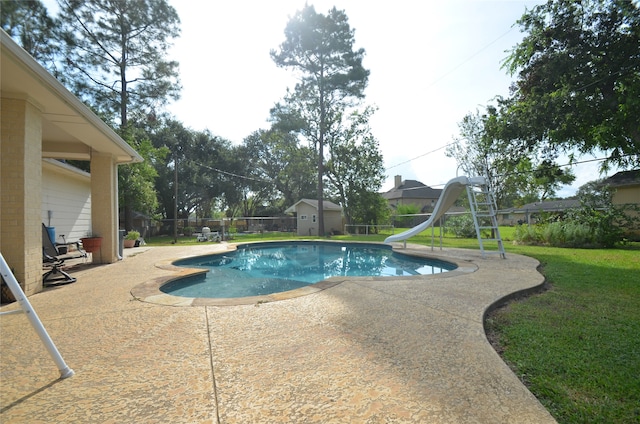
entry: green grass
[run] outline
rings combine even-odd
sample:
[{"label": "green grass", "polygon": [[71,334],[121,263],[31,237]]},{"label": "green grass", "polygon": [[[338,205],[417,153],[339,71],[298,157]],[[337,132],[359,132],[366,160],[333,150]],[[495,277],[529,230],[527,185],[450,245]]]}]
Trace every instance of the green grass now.
[{"label": "green grass", "polygon": [[[569,249],[534,246],[513,246],[513,228],[500,227],[507,252],[532,256],[541,262],[541,272],[545,275],[549,290],[512,302],[489,315],[486,325],[502,357],[533,393],[560,423],[640,423],[640,243],[614,249]],[[304,238],[289,234],[266,233],[262,234],[237,236],[233,241],[253,241]],[[477,239],[457,239],[445,233],[442,246],[478,249]],[[356,241],[383,241],[390,232],[375,235],[364,236],[336,236],[332,239]],[[410,239],[411,243],[431,245],[431,231],[430,230]],[[170,244],[172,237],[152,240],[152,245]],[[193,238],[178,239],[179,244],[197,244]],[[440,246],[439,232],[436,228],[434,244]]]},{"label": "green grass", "polygon": [[488,331],[497,333],[502,356],[520,378],[560,423],[635,423],[640,422],[640,250],[637,245],[618,249],[568,249],[541,247],[513,247],[508,250],[538,258],[542,265],[542,271],[550,285],[550,290],[512,303],[490,315],[487,321]]}]

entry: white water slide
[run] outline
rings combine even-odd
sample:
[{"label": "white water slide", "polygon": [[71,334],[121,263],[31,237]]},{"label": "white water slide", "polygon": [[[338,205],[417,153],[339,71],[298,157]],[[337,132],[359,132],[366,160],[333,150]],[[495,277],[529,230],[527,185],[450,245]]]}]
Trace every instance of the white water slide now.
[{"label": "white water slide", "polygon": [[474,177],[470,178],[463,176],[450,180],[445,186],[435,206],[432,214],[428,220],[410,229],[398,234],[387,237],[384,242],[389,243],[399,241],[405,241],[409,238],[418,234],[430,227],[440,219],[450,208],[456,201],[462,192],[470,185],[476,186],[485,184],[485,177]]}]

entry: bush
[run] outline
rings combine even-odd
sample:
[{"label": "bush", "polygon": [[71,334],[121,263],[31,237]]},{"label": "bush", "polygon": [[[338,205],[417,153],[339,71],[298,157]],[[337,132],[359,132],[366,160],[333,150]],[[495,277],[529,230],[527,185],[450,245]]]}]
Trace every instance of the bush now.
[{"label": "bush", "polygon": [[454,216],[447,219],[446,224],[451,230],[456,237],[461,238],[474,238],[477,236],[475,226],[473,219],[471,215],[457,215],[459,216]]},{"label": "bush", "polygon": [[551,246],[562,247],[587,247],[595,244],[593,235],[589,227],[580,223],[572,221],[559,221],[546,224],[541,227],[542,231],[542,242]]},{"label": "bush", "polygon": [[127,233],[125,237],[126,240],[138,240],[140,236],[140,234],[138,231],[132,230]]},{"label": "bush", "polygon": [[415,217],[411,216],[397,216],[400,215],[414,215],[420,213],[420,206],[413,204],[402,204],[397,206],[396,212],[396,216],[394,218],[394,226],[399,227],[412,227],[414,223],[413,221]]},{"label": "bush", "polygon": [[636,224],[633,219],[625,213],[625,207],[616,206],[612,204],[612,192],[610,188],[597,182],[591,182],[580,188],[578,192],[578,197],[581,203],[581,207],[567,211],[563,220],[558,221],[553,217],[545,217],[544,221],[534,226],[522,225],[516,228],[515,241],[525,244],[545,244],[560,247],[599,247],[610,248],[623,241],[624,228],[634,228]]},{"label": "bush", "polygon": [[531,245],[540,244],[542,243],[542,231],[540,226],[534,225],[522,224],[517,226],[514,235],[514,241],[521,244]]},{"label": "bush", "polygon": [[564,242],[567,247],[585,247],[596,244],[593,234],[588,226],[577,222],[567,222],[563,225],[564,235]]}]

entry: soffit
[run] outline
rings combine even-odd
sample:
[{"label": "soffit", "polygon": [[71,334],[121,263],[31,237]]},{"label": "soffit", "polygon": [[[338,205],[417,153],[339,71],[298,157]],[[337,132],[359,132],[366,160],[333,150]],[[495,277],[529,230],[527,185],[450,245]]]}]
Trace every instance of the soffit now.
[{"label": "soffit", "polygon": [[42,158],[90,160],[92,152],[112,155],[118,163],[140,162],[143,158],[76,97],[72,94],[21,48],[3,31],[1,31],[1,44],[2,50],[0,75],[2,98],[13,98],[27,100],[37,106],[42,112]]}]

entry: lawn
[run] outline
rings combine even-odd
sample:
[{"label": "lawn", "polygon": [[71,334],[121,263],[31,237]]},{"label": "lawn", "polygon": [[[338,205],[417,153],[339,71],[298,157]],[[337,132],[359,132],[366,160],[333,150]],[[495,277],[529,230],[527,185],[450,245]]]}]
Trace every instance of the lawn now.
[{"label": "lawn", "polygon": [[[527,255],[539,260],[548,284],[547,290],[509,303],[490,314],[487,319],[486,327],[497,350],[517,375],[560,423],[640,423],[640,243],[613,249],[568,249],[534,246],[517,246],[512,243],[513,228],[500,228],[507,252]],[[298,238],[291,234],[266,233],[250,235],[237,235],[233,241],[254,241]],[[442,246],[478,249],[477,239],[457,239],[445,233]],[[390,233],[365,236],[337,236],[333,239],[350,240],[381,241]],[[432,245],[431,233],[429,230],[411,239],[412,243]],[[174,238],[152,240],[153,244],[169,244]],[[178,240],[179,244],[196,243],[192,237]],[[434,242],[437,247],[440,242],[439,234],[436,228]]]},{"label": "lawn", "polygon": [[549,284],[548,291],[513,302],[491,314],[487,320],[487,331],[496,333],[501,355],[514,371],[560,423],[636,423],[640,422],[640,249],[638,245],[616,249],[566,249],[543,247],[511,247],[507,250],[534,257],[542,263],[541,270]]}]

